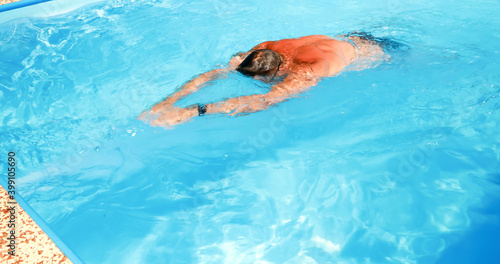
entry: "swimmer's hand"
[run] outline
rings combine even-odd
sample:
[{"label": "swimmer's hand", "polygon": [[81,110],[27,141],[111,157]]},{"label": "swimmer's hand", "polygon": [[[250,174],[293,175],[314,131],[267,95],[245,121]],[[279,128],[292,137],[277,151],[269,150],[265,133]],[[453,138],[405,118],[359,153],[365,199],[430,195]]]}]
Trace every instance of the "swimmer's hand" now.
[{"label": "swimmer's hand", "polygon": [[197,107],[188,107],[184,108],[176,107],[172,105],[166,105],[162,110],[157,109],[156,111],[144,112],[139,117],[139,119],[145,121],[149,122],[153,126],[160,126],[168,128],[186,122],[193,117],[198,116],[198,111]]}]

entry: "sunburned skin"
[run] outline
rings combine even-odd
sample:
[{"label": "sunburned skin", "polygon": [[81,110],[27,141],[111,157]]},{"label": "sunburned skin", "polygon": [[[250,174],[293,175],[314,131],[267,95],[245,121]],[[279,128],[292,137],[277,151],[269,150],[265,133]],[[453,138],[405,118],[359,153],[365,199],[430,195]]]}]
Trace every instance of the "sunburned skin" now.
[{"label": "sunburned skin", "polygon": [[[204,83],[218,78],[231,71],[235,70],[246,57],[255,50],[268,49],[277,53],[281,59],[281,65],[271,71],[275,77],[283,79],[279,83],[272,85],[270,91],[266,94],[262,94],[237,97],[206,105],[204,114],[222,114],[237,115],[261,111],[303,92],[316,85],[321,78],[334,76],[350,65],[348,69],[357,71],[376,66],[390,57],[375,43],[355,36],[338,36],[348,40],[344,41],[323,35],[312,35],[299,38],[264,42],[254,47],[250,51],[236,54],[229,62],[227,68],[213,70],[202,74],[191,80],[161,102],[153,106],[150,111],[144,113],[138,118],[149,121],[153,126],[171,127],[187,121],[200,113],[197,105],[181,108],[173,105],[179,100],[199,90]],[[261,75],[254,78],[259,79]],[[266,76],[262,76],[264,80]]]}]

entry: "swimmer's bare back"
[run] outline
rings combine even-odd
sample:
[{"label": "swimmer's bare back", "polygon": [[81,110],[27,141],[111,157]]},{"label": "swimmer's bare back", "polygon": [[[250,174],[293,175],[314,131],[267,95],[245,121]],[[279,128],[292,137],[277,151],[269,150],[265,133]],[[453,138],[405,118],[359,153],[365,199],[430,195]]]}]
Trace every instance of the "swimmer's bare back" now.
[{"label": "swimmer's bare back", "polygon": [[[324,77],[335,76],[347,66],[358,60],[365,59],[372,57],[377,61],[380,54],[384,54],[380,47],[375,44],[356,37],[348,37],[350,41],[339,40],[323,35],[312,35],[299,38],[264,42],[254,47],[250,51],[238,54],[232,57],[227,68],[213,70],[200,75],[183,85],[174,93],[142,114],[138,119],[147,120],[154,126],[170,127],[187,121],[196,116],[211,114],[222,114],[237,115],[261,111],[303,92],[310,87],[315,86],[320,79]],[[252,54],[263,50],[269,50],[278,55],[279,63],[276,67],[269,70],[262,74],[268,76],[252,76],[255,78],[272,76],[272,78],[281,77],[282,81],[273,85],[267,94],[261,94],[231,98],[223,101],[205,105],[194,105],[182,108],[173,105],[179,100],[199,90],[204,83],[218,78],[229,72],[237,69]],[[354,69],[358,70],[371,66],[367,64]]]}]

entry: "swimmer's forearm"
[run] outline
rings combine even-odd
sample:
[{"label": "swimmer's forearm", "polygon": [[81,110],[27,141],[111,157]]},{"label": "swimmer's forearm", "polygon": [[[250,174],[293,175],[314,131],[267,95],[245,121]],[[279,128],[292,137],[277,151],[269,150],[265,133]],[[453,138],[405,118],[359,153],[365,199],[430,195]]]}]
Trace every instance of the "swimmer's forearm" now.
[{"label": "swimmer's forearm", "polygon": [[265,109],[269,107],[268,103],[265,100],[265,95],[253,95],[249,96],[244,96],[230,99],[220,102],[206,105],[206,114],[217,114],[222,113],[227,114],[236,115],[244,113],[250,113],[260,111]]},{"label": "swimmer's forearm", "polygon": [[202,74],[192,79],[182,86],[175,92],[169,96],[164,100],[165,103],[170,105],[199,90],[202,86],[204,84],[217,78],[219,75],[227,72],[227,69],[216,69]]},{"label": "swimmer's forearm", "polygon": [[272,105],[281,102],[285,98],[279,97],[272,93],[267,93],[269,94],[264,94],[245,96],[230,99],[220,102],[206,105],[206,114],[219,114],[221,113],[225,114],[236,115],[246,113],[251,113],[260,111],[264,110],[268,108]]},{"label": "swimmer's forearm", "polygon": [[268,106],[264,103],[260,102],[262,99],[255,96],[244,96],[242,97],[234,98],[224,101],[217,103],[206,105],[206,114],[216,114],[223,113],[228,114],[235,115],[243,113],[248,113],[260,111],[266,109]]}]

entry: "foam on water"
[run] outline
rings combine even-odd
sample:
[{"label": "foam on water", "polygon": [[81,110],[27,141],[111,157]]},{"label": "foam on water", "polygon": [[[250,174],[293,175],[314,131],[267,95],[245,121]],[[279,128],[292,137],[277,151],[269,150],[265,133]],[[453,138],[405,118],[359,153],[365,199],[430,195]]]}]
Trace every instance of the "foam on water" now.
[{"label": "foam on water", "polygon": [[[498,259],[499,205],[500,116],[498,2],[486,0],[472,3],[405,1],[317,1],[313,3],[209,1],[109,1],[52,18],[18,20],[0,24],[0,123],[0,148],[15,151],[21,158],[19,192],[77,254],[87,263],[493,263]],[[348,71],[324,80],[307,93],[265,111],[241,117],[202,117],[170,130],[150,127],[134,119],[145,109],[163,98],[192,76],[224,64],[235,52],[247,50],[262,41],[313,34],[338,34],[362,29],[376,36],[392,38],[411,47],[410,53],[393,55],[392,60],[373,69],[357,72]],[[269,87],[232,73],[227,78],[213,83],[198,95],[186,99],[185,104],[231,96],[265,92]],[[485,247],[464,246],[485,242]]]}]

